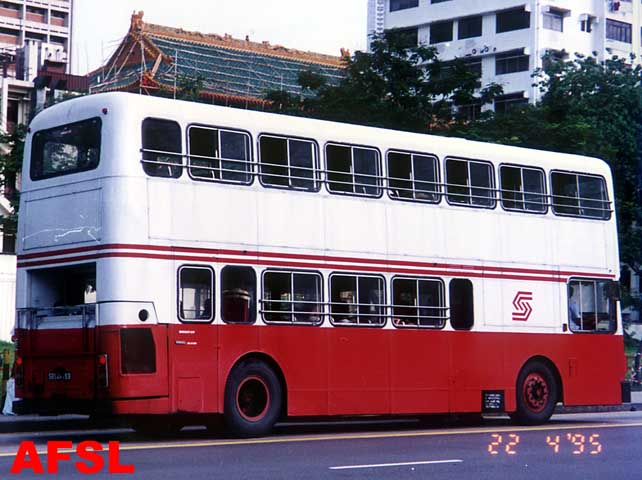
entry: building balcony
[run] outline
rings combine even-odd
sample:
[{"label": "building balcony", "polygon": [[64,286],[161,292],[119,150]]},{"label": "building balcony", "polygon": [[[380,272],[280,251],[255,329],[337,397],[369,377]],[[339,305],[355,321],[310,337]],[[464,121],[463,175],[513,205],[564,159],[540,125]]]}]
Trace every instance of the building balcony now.
[{"label": "building balcony", "polygon": [[0,16],[14,18],[19,19],[20,17],[20,10],[10,8],[0,7]]},{"label": "building balcony", "polygon": [[46,18],[44,14],[40,14],[28,12],[26,14],[26,20],[29,21],[39,23],[46,23]]}]

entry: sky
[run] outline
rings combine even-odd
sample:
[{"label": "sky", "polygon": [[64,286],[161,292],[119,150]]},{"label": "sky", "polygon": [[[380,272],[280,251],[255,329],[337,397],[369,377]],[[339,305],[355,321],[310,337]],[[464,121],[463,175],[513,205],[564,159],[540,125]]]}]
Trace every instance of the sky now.
[{"label": "sky", "polygon": [[267,41],[290,48],[319,52],[339,56],[341,47],[353,51],[366,49],[367,0],[177,0],[173,1],[161,0],[75,0],[74,5],[73,73],[82,75],[100,66],[116,48],[128,31],[132,12],[142,10],[145,22],[177,27],[204,33],[229,34],[236,38],[243,39],[248,35],[252,41]]}]

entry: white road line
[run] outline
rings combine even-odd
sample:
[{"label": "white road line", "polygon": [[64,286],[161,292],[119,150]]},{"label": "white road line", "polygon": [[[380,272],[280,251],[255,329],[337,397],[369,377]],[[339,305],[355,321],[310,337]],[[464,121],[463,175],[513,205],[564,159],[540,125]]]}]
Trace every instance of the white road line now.
[{"label": "white road line", "polygon": [[406,462],[396,463],[376,464],[362,465],[340,466],[329,467],[330,470],[338,470],[357,469],[374,468],[395,467],[402,466],[423,465],[438,464],[457,463],[461,463],[464,461],[460,459],[452,459],[450,460],[442,460],[424,461]]}]

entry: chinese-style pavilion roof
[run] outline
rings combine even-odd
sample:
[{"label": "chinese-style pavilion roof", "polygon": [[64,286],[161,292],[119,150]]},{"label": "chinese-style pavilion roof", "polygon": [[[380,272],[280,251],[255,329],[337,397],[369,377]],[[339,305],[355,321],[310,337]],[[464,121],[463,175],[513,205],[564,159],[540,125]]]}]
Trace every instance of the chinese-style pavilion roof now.
[{"label": "chinese-style pavilion roof", "polygon": [[137,91],[149,93],[161,89],[170,92],[174,91],[180,79],[200,77],[203,81],[201,96],[209,97],[215,102],[235,105],[264,103],[265,93],[270,90],[283,90],[296,95],[305,95],[297,81],[299,72],[307,70],[313,71],[325,77],[329,83],[336,83],[343,77],[345,69],[344,61],[349,52],[342,50],[342,56],[338,57],[311,52],[306,52],[264,42],[235,39],[228,35],[206,34],[143,22],[143,11],[132,14],[130,30],[106,65],[88,74],[92,93],[111,91]]}]

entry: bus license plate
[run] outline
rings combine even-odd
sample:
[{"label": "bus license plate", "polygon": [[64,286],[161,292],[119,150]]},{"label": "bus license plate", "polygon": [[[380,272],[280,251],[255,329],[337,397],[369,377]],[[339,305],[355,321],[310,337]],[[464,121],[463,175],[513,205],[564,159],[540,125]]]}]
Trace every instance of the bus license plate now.
[{"label": "bus license plate", "polygon": [[58,369],[48,373],[48,380],[51,381],[70,381],[72,377],[72,376],[71,372],[64,370]]}]

